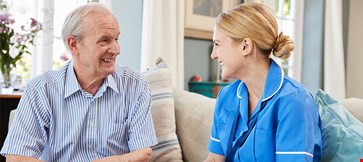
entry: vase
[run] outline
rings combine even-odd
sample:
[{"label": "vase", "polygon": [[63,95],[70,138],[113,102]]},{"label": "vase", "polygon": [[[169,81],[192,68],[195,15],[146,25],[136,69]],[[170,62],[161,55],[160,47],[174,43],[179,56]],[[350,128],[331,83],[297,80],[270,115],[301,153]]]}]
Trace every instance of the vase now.
[{"label": "vase", "polygon": [[1,93],[4,94],[12,94],[14,90],[13,81],[11,77],[11,72],[12,68],[8,66],[4,66],[4,69],[2,69],[3,81],[1,84]]}]

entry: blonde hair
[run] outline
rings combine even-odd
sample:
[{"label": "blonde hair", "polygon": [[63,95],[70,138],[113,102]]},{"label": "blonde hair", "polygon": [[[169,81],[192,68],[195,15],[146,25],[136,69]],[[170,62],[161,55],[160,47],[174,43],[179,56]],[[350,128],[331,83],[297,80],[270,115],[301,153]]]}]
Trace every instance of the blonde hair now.
[{"label": "blonde hair", "polygon": [[278,26],[275,18],[269,8],[261,4],[253,2],[248,2],[240,5],[223,13],[219,14],[216,21],[216,26],[223,31],[227,36],[231,37],[234,41],[239,42],[243,41],[246,38],[250,38],[256,45],[258,50],[259,50],[264,54],[269,56],[272,50],[274,56],[278,57],[282,59],[288,58],[291,54],[294,48],[294,44],[291,38],[287,36],[282,33],[278,34]]}]

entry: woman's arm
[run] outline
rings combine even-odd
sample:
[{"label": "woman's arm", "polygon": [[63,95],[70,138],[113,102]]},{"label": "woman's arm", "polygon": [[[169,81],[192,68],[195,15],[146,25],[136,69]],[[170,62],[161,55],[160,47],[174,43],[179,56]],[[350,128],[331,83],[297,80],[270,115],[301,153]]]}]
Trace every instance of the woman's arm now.
[{"label": "woman's arm", "polygon": [[208,155],[207,159],[202,162],[224,162],[225,161],[225,157],[220,155],[216,154],[210,152]]}]

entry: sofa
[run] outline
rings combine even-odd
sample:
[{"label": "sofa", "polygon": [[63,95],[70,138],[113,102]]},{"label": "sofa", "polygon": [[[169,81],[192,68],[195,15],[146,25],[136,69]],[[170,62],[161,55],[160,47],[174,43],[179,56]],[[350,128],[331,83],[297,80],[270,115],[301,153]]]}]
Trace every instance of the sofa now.
[{"label": "sofa", "polygon": [[[152,160],[154,161],[175,161],[196,162],[200,162],[204,160],[208,154],[208,145],[213,117],[214,107],[215,103],[215,99],[206,97],[199,94],[178,89],[174,88],[173,90],[174,106],[175,114],[176,134],[181,151],[177,153],[182,153],[182,160],[173,160],[176,156],[172,155],[163,160],[157,159]],[[342,105],[353,115],[360,121],[361,126],[363,126],[363,99],[353,98],[349,98],[342,101],[336,105]],[[9,127],[13,118],[17,110],[13,110],[10,115],[10,118]],[[171,152],[170,151],[165,151],[161,153],[163,157]],[[326,161],[345,161],[347,160],[333,159],[329,159]],[[362,156],[361,157],[363,160],[363,150],[356,150],[357,152],[361,151]],[[337,150],[331,153],[335,154],[340,151]],[[361,138],[361,142],[363,142],[363,138]],[[340,139],[343,141],[344,139]]]},{"label": "sofa", "polygon": [[[152,161],[159,162],[201,162],[208,156],[208,144],[210,137],[214,108],[216,100],[199,94],[176,88],[173,88],[170,71],[162,59],[158,59],[155,67],[149,69],[143,73],[150,86],[152,99],[151,110],[154,126],[158,141],[157,145],[153,147],[153,157]],[[323,138],[323,156],[321,162],[325,162],[358,161],[363,158],[363,99],[351,98],[339,102],[320,89],[315,96],[316,103],[322,120]],[[16,110],[12,110],[9,125],[14,115]]]},{"label": "sofa", "polygon": [[[195,93],[182,90],[174,89],[173,95],[174,95],[176,126],[176,133],[178,137],[183,156],[183,160],[189,162],[199,162],[206,158],[208,153],[208,143],[210,135],[213,116],[213,112],[215,103],[215,100]],[[360,130],[363,130],[363,99],[353,98],[349,98],[333,104],[336,106],[343,106],[347,109],[346,113],[352,114],[360,123]],[[328,148],[332,151],[323,148],[323,156],[322,161],[341,161],[348,161],[344,155],[340,154],[338,158],[334,156],[344,151],[338,149]],[[345,143],[348,145],[354,145],[356,150],[344,152],[348,156],[355,152],[361,156],[359,158],[363,159],[363,147],[357,146],[363,143],[363,136],[357,139],[358,143],[355,144],[351,143]],[[342,138],[341,141],[348,140],[347,138]],[[328,130],[323,132],[329,133]],[[334,117],[340,118],[338,115]],[[324,129],[332,129],[330,127]],[[339,141],[335,142],[339,145]],[[356,159],[352,161],[360,161]],[[326,126],[323,122],[323,127]],[[326,145],[329,147],[330,143]],[[343,118],[338,120],[344,120]]]}]

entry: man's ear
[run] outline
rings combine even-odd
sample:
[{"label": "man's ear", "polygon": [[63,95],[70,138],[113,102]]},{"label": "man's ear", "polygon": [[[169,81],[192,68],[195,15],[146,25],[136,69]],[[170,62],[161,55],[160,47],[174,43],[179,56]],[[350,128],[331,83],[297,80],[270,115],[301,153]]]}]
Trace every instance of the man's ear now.
[{"label": "man's ear", "polygon": [[251,39],[249,38],[245,38],[240,44],[242,52],[243,55],[247,55],[251,53],[253,50],[253,43]]},{"label": "man's ear", "polygon": [[67,41],[67,43],[69,47],[72,54],[77,54],[79,53],[77,47],[78,40],[77,39],[75,36],[68,36]]}]

